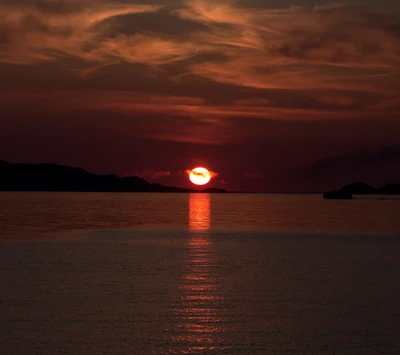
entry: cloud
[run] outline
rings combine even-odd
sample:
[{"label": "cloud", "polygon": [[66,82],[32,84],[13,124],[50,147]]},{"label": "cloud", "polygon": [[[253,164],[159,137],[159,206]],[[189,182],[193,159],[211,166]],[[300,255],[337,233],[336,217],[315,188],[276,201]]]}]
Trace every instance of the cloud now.
[{"label": "cloud", "polygon": [[161,65],[186,59],[196,55],[198,51],[197,46],[189,42],[173,40],[154,35],[135,34],[131,35],[120,35],[115,38],[108,39],[102,42],[100,47],[92,53],[95,57],[104,58],[108,56],[115,57],[128,62],[148,64],[149,65]]},{"label": "cloud", "polygon": [[[355,7],[341,5],[315,6],[295,6],[279,9],[270,9],[239,6],[240,2],[225,0],[185,0],[180,8],[170,10],[172,15],[192,22],[206,24],[205,29],[166,36],[157,31],[157,25],[146,31],[138,29],[128,34],[116,31],[124,16],[153,13],[156,24],[157,13],[168,4],[160,5],[121,3],[108,1],[78,0],[48,1],[40,0],[34,3],[26,2],[11,4],[0,4],[0,36],[3,49],[2,60],[23,63],[44,60],[55,60],[58,56],[67,55],[91,60],[104,61],[109,57],[120,58],[128,61],[163,64],[188,58],[202,52],[206,53],[215,52],[221,53],[238,69],[248,61],[249,69],[259,67],[272,67],[273,71],[288,65],[316,64],[344,68],[373,68],[381,72],[400,69],[399,46],[400,21],[396,15],[385,12],[362,11]],[[306,75],[311,74],[304,68],[292,68],[288,74],[296,72]]]},{"label": "cloud", "polygon": [[208,25],[219,24],[246,25],[255,21],[258,17],[256,12],[248,9],[242,9],[235,6],[238,1],[226,0],[196,0],[192,1],[184,1],[185,7],[181,9],[176,10],[175,13],[182,17],[190,20],[204,23]]},{"label": "cloud", "polygon": [[[207,177],[208,175],[208,174],[204,174],[206,173],[190,170],[185,170],[185,173],[189,176],[191,174],[197,175],[203,177]],[[213,178],[219,175],[217,174],[219,173],[208,170],[209,173],[211,177],[212,178]]]},{"label": "cloud", "polygon": [[195,48],[188,48],[177,42],[159,37],[142,34],[134,34],[130,36],[121,34],[114,36],[112,29],[115,24],[111,21],[119,17],[144,13],[154,13],[160,10],[161,6],[157,5],[122,3],[107,1],[76,0],[52,1],[40,0],[34,3],[0,4],[0,61],[19,64],[30,64],[45,61],[54,61],[64,57],[72,57],[95,62],[105,63],[117,59],[140,63],[159,64],[181,59],[191,55],[195,52]]},{"label": "cloud", "polygon": [[[225,123],[217,114],[220,110],[212,105],[208,107],[204,100],[200,98],[166,95],[152,95],[139,93],[112,91],[95,91],[91,92],[58,92],[54,93],[46,92],[37,93],[23,92],[0,92],[0,104],[13,108],[14,112],[22,107],[29,107],[32,116],[32,106],[40,112],[67,112],[72,116],[84,117],[98,114],[103,117],[112,115],[114,119],[107,122],[108,126],[117,129],[122,125],[134,136],[171,141],[208,144],[221,144],[230,140],[231,133],[218,128],[224,127]],[[56,121],[58,115],[54,115]]]},{"label": "cloud", "polygon": [[[287,90],[340,90],[370,92],[388,95],[399,88],[398,79],[400,75],[400,18],[386,10],[376,11],[337,4],[322,6],[294,6],[276,9],[245,7],[245,2],[226,0],[185,0],[175,5],[164,0],[163,5],[89,0],[74,0],[52,1],[40,0],[36,2],[19,2],[11,4],[0,4],[0,61],[21,64],[78,59],[87,62],[88,68],[82,70],[81,76],[86,78],[95,71],[122,62],[164,67],[177,62],[185,62],[180,66],[169,72],[169,79],[194,77],[207,79],[217,83],[262,90],[270,89]],[[160,20],[173,22],[174,15],[177,21],[187,21],[181,23],[180,32],[163,33],[157,24]],[[127,26],[126,22],[135,23],[135,16],[151,15],[144,27]],[[192,25],[200,24],[204,27],[196,27]],[[184,24],[189,31],[184,31]]]},{"label": "cloud", "polygon": [[191,67],[192,73],[218,82],[261,89],[340,89],[382,92],[388,92],[399,86],[387,81],[386,77],[400,74],[400,36],[400,19],[393,14],[386,12],[369,12],[356,7],[346,6],[294,6],[283,9],[270,9],[248,8],[238,6],[238,2],[222,0],[217,1],[195,0],[185,2],[186,8],[176,11],[181,17],[208,24],[209,31],[192,37],[199,43],[206,42],[218,52],[224,54],[225,60],[216,62],[208,61],[194,63]]},{"label": "cloud", "polygon": [[[251,6],[252,1],[200,0],[145,2],[116,2],[109,0],[65,0],[61,1],[39,0],[0,3],[0,63],[0,73],[7,77],[0,98],[8,108],[28,103],[39,111],[72,111],[83,118],[86,114],[101,113],[109,116],[109,126],[116,126],[114,117],[118,116],[133,134],[154,139],[207,144],[220,144],[271,135],[270,130],[261,129],[267,120],[273,126],[279,121],[310,121],[382,119],[387,120],[397,117],[400,82],[400,19],[385,9],[378,11],[336,4],[327,6],[297,6],[275,9]],[[164,34],[160,22],[167,21],[173,28],[175,19],[180,24]]]},{"label": "cloud", "polygon": [[[51,113],[51,121],[55,123],[63,117],[70,116],[69,121],[79,117],[83,125],[92,117],[99,116],[98,120],[92,123],[97,125],[102,124],[122,134],[128,134],[132,137],[212,145],[221,145],[231,142],[243,142],[257,138],[276,137],[278,130],[280,135],[292,135],[292,130],[305,130],[313,124],[321,130],[323,135],[329,132],[328,123],[337,121],[339,113],[341,121],[351,120],[351,127],[340,133],[336,129],[335,134],[348,137],[353,136],[360,129],[349,129],[359,122],[368,125],[371,120],[376,120],[379,109],[362,110],[362,106],[368,98],[363,98],[359,104],[355,98],[349,103],[344,98],[343,107],[332,98],[323,95],[320,102],[310,99],[304,98],[304,102],[294,94],[286,93],[286,96],[275,98],[271,101],[260,98],[233,101],[225,103],[212,103],[200,97],[146,94],[141,92],[94,90],[93,91],[27,92],[22,91],[14,92],[0,91],[0,108],[11,117],[24,110],[28,110],[30,119],[40,120],[43,113]],[[322,121],[326,122],[318,125],[317,122]]]},{"label": "cloud", "polygon": [[[210,124],[216,127],[227,128],[233,117],[272,120],[278,119],[297,120],[333,119],[337,118],[336,110],[340,110],[341,118],[353,117],[355,112],[361,117],[368,117],[376,115],[376,111],[361,111],[373,101],[370,96],[349,97],[344,94],[323,92],[310,92],[302,98],[293,92],[279,93],[271,96],[270,100],[255,97],[251,99],[241,100],[234,100],[227,103],[213,103],[201,97],[154,94],[126,91],[93,90],[89,92],[83,91],[40,92],[34,93],[21,91],[15,92],[0,92],[0,100],[11,101],[26,101],[44,105],[49,108],[59,109],[68,108],[90,110],[98,110],[124,113],[138,117],[142,115],[157,114],[167,116],[172,120],[179,120],[183,117],[187,124],[205,125]],[[382,102],[377,99],[376,104]]]},{"label": "cloud", "polygon": [[381,100],[377,103],[373,104],[370,105],[369,108],[377,110],[397,109],[398,111],[400,108],[400,97],[398,96],[399,97],[389,98],[385,98]]},{"label": "cloud", "polygon": [[[370,12],[354,7],[336,4],[324,6],[293,6],[282,9],[270,9],[248,8],[238,6],[236,1],[222,0],[193,0],[185,2],[187,8],[177,12],[180,16],[209,24],[212,29],[205,40],[215,44],[230,46],[232,51],[227,53],[235,55],[234,49],[240,48],[253,48],[263,53],[266,60],[294,62],[302,61],[336,66],[355,67],[389,67],[399,69],[400,61],[398,57],[400,22],[397,15],[386,12]],[[227,28],[218,24],[227,24],[232,26]]]}]

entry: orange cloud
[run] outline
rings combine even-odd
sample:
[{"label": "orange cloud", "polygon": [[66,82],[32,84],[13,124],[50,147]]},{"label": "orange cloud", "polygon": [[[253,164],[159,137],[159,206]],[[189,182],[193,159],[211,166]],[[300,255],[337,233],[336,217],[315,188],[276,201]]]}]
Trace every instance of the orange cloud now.
[{"label": "orange cloud", "polygon": [[[77,58],[88,62],[89,68],[82,70],[81,76],[86,77],[95,71],[120,62],[136,63],[159,66],[190,59],[181,69],[181,73],[201,77],[220,83],[259,89],[281,89],[302,90],[315,89],[338,90],[352,90],[385,93],[398,89],[398,81],[386,79],[400,73],[400,61],[397,49],[400,45],[398,30],[400,22],[393,13],[361,11],[353,7],[335,4],[326,6],[295,6],[279,9],[271,9],[240,6],[240,2],[228,0],[187,0],[176,6],[117,3],[103,0],[94,4],[93,0],[66,0],[58,2],[40,0],[34,3],[0,4],[0,37],[5,39],[0,43],[0,61],[23,64]],[[171,16],[206,25],[202,30],[172,35],[150,30],[122,33],[117,30],[120,17],[137,14],[149,13],[154,15],[154,23],[157,23],[157,12],[169,8]],[[221,55],[222,61],[206,60],[200,55]]]},{"label": "orange cloud", "polygon": [[[203,176],[201,177],[206,177],[204,173],[200,172],[196,172],[191,170],[185,170],[185,172],[188,176],[192,173],[196,175]],[[210,174],[211,178],[213,178],[219,175],[218,174],[218,173],[207,169]]]},{"label": "orange cloud", "polygon": [[173,40],[156,35],[151,35],[135,34],[133,35],[120,35],[115,38],[110,38],[102,42],[100,47],[92,53],[96,56],[101,57],[112,56],[128,62],[141,63],[151,65],[160,65],[182,60],[192,57],[197,54],[198,50],[196,45],[190,42],[181,41],[177,40]]},{"label": "orange cloud", "polygon": [[119,16],[143,13],[156,12],[161,8],[157,5],[135,4],[85,0],[80,1],[68,0],[54,2],[40,0],[35,3],[10,4],[0,4],[0,33],[6,40],[0,44],[0,61],[21,64],[28,64],[43,61],[57,60],[66,56],[79,58],[91,61],[109,61],[110,56],[117,57],[116,53],[105,51],[108,42],[103,43],[105,38],[107,38],[112,26],[109,21]]},{"label": "orange cloud", "polygon": [[[50,75],[43,70],[43,77],[54,74],[63,75],[62,80],[51,80],[51,85],[57,86],[51,93],[37,91],[33,94],[5,90],[0,93],[2,100],[28,101],[50,109],[111,112],[125,115],[133,131],[139,130],[144,137],[184,142],[218,144],[265,133],[247,126],[245,131],[234,126],[241,119],[264,120],[319,120],[373,117],[377,112],[393,114],[398,106],[397,94],[400,90],[399,19],[388,12],[360,11],[353,7],[341,5],[319,6],[295,6],[279,9],[245,7],[246,2],[223,0],[187,0],[176,4],[152,5],[113,2],[109,0],[78,0],[51,1],[40,0],[33,2],[18,2],[14,4],[0,4],[0,62],[30,64],[52,61]],[[167,33],[156,31],[157,15],[179,23],[189,30]],[[138,28],[121,29],[121,23],[134,21],[141,16],[148,16],[155,21],[146,22],[146,30]],[[69,75],[71,71],[79,74],[81,78]],[[103,77],[91,75],[100,70]],[[64,68],[71,70],[60,74]],[[10,74],[9,81],[15,80]]]},{"label": "orange cloud", "polygon": [[[191,67],[192,74],[219,82],[261,89],[325,89],[336,90],[341,89],[377,92],[388,92],[399,86],[388,83],[387,76],[398,75],[400,70],[400,58],[396,49],[400,47],[400,40],[395,29],[400,27],[400,22],[395,16],[388,13],[369,13],[355,8],[338,5],[308,7],[304,6],[294,6],[284,9],[261,9],[240,7],[237,2],[224,0],[195,0],[186,2],[186,8],[177,11],[178,15],[184,18],[208,24],[210,28],[208,32],[195,35],[192,39],[200,43],[206,42],[218,52],[225,56],[225,60],[194,63]],[[220,25],[229,24],[229,28]]]}]

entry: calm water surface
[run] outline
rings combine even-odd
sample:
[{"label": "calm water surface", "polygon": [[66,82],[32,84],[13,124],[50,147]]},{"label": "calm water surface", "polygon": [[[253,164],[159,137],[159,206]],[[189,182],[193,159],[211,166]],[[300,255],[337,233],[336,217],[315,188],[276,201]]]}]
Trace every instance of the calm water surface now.
[{"label": "calm water surface", "polygon": [[0,354],[341,354],[400,354],[400,200],[376,200],[366,199],[327,201],[316,195],[173,194],[21,193],[0,193],[0,336]]}]

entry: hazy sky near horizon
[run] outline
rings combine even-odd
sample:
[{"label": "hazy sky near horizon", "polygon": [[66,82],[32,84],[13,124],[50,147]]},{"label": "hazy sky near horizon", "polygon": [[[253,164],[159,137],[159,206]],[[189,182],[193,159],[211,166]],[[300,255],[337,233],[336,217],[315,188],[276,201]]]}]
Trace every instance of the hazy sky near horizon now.
[{"label": "hazy sky near horizon", "polygon": [[15,162],[50,162],[82,167],[92,172],[142,176],[152,182],[190,186],[185,171],[201,164],[217,173],[212,185],[233,190],[281,191],[307,191],[337,187],[357,179],[376,185],[400,181],[400,6],[398,1],[350,0],[346,1],[274,0],[123,0],[0,0],[0,158]]}]

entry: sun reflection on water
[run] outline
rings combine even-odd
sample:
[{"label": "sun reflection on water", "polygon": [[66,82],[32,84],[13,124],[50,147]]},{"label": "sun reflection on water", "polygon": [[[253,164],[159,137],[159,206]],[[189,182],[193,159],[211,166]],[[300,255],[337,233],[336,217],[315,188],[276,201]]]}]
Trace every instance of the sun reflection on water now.
[{"label": "sun reflection on water", "polygon": [[177,300],[175,316],[178,323],[177,328],[172,340],[176,347],[181,353],[194,354],[217,349],[221,350],[227,345],[224,336],[222,313],[222,298],[217,274],[218,268],[213,252],[212,238],[208,232],[210,228],[210,194],[191,194],[189,204],[189,228],[190,232],[185,254],[185,262],[183,268],[183,275],[179,286],[180,294]]},{"label": "sun reflection on water", "polygon": [[194,231],[208,231],[210,227],[210,195],[201,193],[199,194],[190,194],[189,205],[189,230]]}]

